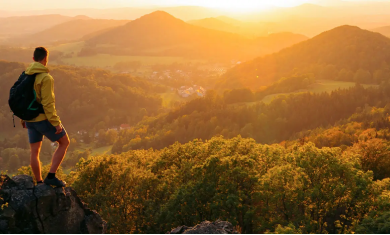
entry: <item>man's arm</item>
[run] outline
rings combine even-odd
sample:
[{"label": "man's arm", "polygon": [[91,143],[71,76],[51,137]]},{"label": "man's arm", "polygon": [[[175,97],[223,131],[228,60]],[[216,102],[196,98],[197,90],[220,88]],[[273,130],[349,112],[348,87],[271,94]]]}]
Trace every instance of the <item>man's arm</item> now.
[{"label": "man's arm", "polygon": [[55,127],[60,127],[61,122],[56,110],[55,105],[54,84],[54,79],[49,75],[42,80],[41,91],[41,103],[43,106],[44,111],[47,118],[50,123]]}]

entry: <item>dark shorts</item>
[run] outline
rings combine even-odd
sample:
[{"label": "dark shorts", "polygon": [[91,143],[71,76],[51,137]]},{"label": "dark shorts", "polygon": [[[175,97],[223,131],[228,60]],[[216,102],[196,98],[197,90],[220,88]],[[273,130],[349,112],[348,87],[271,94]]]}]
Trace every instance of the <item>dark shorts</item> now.
[{"label": "dark shorts", "polygon": [[26,126],[28,130],[29,141],[31,144],[43,141],[43,136],[46,136],[50,141],[55,142],[62,138],[63,136],[67,135],[65,128],[62,126],[63,128],[61,133],[57,134],[55,134],[56,132],[56,128],[47,120],[43,120],[45,121],[35,122],[26,122]]}]

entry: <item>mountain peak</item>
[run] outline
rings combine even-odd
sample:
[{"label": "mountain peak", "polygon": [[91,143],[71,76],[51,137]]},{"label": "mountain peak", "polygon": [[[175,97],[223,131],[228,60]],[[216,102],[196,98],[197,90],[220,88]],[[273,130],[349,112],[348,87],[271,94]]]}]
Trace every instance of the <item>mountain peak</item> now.
[{"label": "mountain peak", "polygon": [[158,20],[167,21],[171,20],[170,21],[174,20],[176,21],[180,20],[176,18],[168,13],[164,11],[156,11],[149,14],[143,16],[138,19],[141,20]]},{"label": "mountain peak", "polygon": [[226,23],[231,24],[238,24],[242,23],[241,21],[230,17],[225,16],[221,15],[223,16],[219,16],[215,18]]},{"label": "mountain peak", "polygon": [[349,25],[342,25],[340,26],[339,26],[328,31],[328,32],[331,31],[356,31],[363,30],[357,26]]},{"label": "mountain peak", "polygon": [[385,36],[366,30],[360,28],[356,26],[347,25],[343,25],[324,32],[313,38],[314,39],[319,38],[323,38],[332,39],[333,43],[338,44],[343,44],[343,41],[347,40],[351,40],[355,41],[359,38],[361,37],[378,38],[385,38]]},{"label": "mountain peak", "polygon": [[[286,48],[277,53],[246,62],[234,68],[222,77],[221,84],[227,88],[234,87],[258,87],[271,84],[281,78],[298,72],[303,74],[309,72],[319,79],[326,79],[346,81],[373,83],[370,77],[376,70],[381,70],[383,64],[387,64],[390,59],[390,39],[378,33],[368,31],[355,26],[343,25],[320,34],[313,38],[295,45],[289,48]],[[354,76],[360,71],[365,71],[368,75],[362,79]],[[324,75],[325,68],[332,68],[332,74]],[[344,76],[338,75],[342,71],[348,71],[348,74]],[[271,72],[265,68],[269,67],[274,66],[272,70],[278,72]],[[316,69],[307,69],[312,67]]]},{"label": "mountain peak", "polygon": [[92,18],[85,15],[78,15],[72,18],[77,19],[88,20],[92,19]]},{"label": "mountain peak", "polygon": [[133,27],[142,28],[142,30],[145,30],[152,31],[156,29],[160,29],[165,28],[165,29],[170,28],[185,27],[186,23],[183,21],[175,17],[164,11],[156,11],[149,14],[143,16],[126,24],[124,27],[129,28],[135,28]]}]

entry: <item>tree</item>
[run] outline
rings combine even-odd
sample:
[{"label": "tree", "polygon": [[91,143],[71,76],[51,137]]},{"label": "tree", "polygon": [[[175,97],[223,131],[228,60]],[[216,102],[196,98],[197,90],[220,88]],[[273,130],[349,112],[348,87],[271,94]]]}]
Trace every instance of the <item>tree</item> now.
[{"label": "tree", "polygon": [[77,166],[76,165],[80,160],[81,159],[88,160],[88,159],[90,155],[92,150],[90,149],[88,149],[84,151],[75,151],[71,152],[69,156],[65,158],[63,164],[64,166],[73,168]]},{"label": "tree", "polygon": [[75,138],[71,138],[69,148],[69,149],[67,150],[72,151],[75,149],[77,149],[78,145],[78,143],[76,139]]},{"label": "tree", "polygon": [[366,70],[362,69],[358,69],[360,70],[357,70],[354,76],[354,81],[358,83],[373,83],[372,77],[370,72]]},{"label": "tree", "polygon": [[390,177],[390,173],[388,169],[390,168],[390,159],[389,157],[390,153],[390,149],[388,145],[384,140],[376,138],[372,138],[374,139],[369,139],[365,141],[360,141],[354,145],[353,152],[359,154],[361,161],[362,166],[365,171],[369,170],[373,171],[375,180],[381,180]]},{"label": "tree", "polygon": [[82,138],[85,144],[90,144],[92,140],[92,139],[89,132],[85,132],[87,133],[83,134]]},{"label": "tree", "polygon": [[143,64],[139,61],[126,61],[124,62],[119,62],[114,65],[114,69],[118,70],[123,71],[133,70],[133,72],[137,72],[137,71],[142,65]]},{"label": "tree", "polygon": [[354,74],[351,70],[343,69],[339,71],[337,78],[337,80],[344,81],[354,81]]},{"label": "tree", "polygon": [[118,134],[118,132],[114,130],[108,130],[105,135],[105,141],[107,142],[104,142],[108,145],[110,145],[114,144],[117,138]]},{"label": "tree", "polygon": [[337,78],[338,72],[338,71],[335,65],[330,64],[326,66],[325,66],[322,71],[319,77],[321,78],[319,79],[330,80],[335,80]]},{"label": "tree", "polygon": [[9,172],[14,172],[19,168],[20,164],[19,156],[15,154],[9,158],[7,166],[7,170],[11,171]]},{"label": "tree", "polygon": [[352,233],[355,227],[369,212],[378,208],[380,194],[390,188],[390,181],[374,182],[372,172],[362,171],[360,163],[355,154],[338,148],[317,148],[311,143],[287,146],[257,144],[253,139],[215,137],[208,141],[193,140],[185,144],[176,143],[161,150],[133,150],[117,155],[90,157],[86,160],[81,159],[77,165],[77,169],[68,181],[74,182],[73,187],[92,209],[96,210],[109,222],[111,233],[161,233],[183,224],[192,226],[202,221],[221,219],[229,221],[244,233],[263,233],[269,231],[283,231],[307,233]]}]

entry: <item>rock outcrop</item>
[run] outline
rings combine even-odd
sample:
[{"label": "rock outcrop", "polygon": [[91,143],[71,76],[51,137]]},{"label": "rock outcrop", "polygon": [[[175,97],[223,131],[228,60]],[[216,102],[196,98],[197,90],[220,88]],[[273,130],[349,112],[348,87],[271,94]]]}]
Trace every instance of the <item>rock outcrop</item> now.
[{"label": "rock outcrop", "polygon": [[0,189],[0,233],[38,233],[65,234],[69,233],[74,234],[101,234],[106,232],[107,225],[97,212],[89,209],[80,199],[72,188],[54,188],[44,185],[35,186],[31,177],[24,175],[16,176],[11,179],[7,176],[3,177]]},{"label": "rock outcrop", "polygon": [[238,232],[234,229],[233,225],[229,222],[218,220],[214,222],[206,221],[205,221],[193,227],[181,226],[170,231],[169,234],[238,234]]}]

